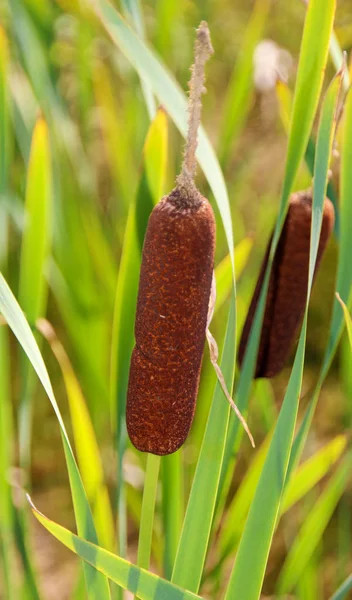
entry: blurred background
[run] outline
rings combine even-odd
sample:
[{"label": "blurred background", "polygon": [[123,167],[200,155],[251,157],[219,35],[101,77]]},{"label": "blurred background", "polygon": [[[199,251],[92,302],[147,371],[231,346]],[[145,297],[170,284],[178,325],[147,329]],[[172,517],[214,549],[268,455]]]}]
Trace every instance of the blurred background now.
[{"label": "blurred background", "polygon": [[[141,172],[142,152],[150,121],[140,81],[134,69],[115,46],[83,0],[0,0],[0,22],[9,44],[8,103],[10,118],[8,182],[2,189],[0,201],[2,267],[10,287],[18,298],[28,161],[33,130],[38,115],[43,115],[49,126],[53,174],[51,221],[52,225],[51,251],[45,265],[47,304],[45,314],[66,351],[86,401],[98,441],[111,498],[116,487],[116,453],[111,423],[110,386],[110,353],[115,294],[128,210],[137,190]],[[287,140],[282,97],[275,82],[279,72],[285,90],[293,91],[306,5],[299,0],[272,0],[267,12],[252,0],[140,0],[144,23],[138,23],[147,41],[185,91],[189,80],[195,29],[203,18],[209,23],[215,54],[208,64],[202,121],[216,151],[225,176],[231,205],[235,242],[242,249],[238,283],[239,333],[277,213]],[[14,503],[20,506],[24,501],[18,487],[30,485],[35,503],[50,517],[73,530],[74,520],[60,433],[54,413],[40,385],[33,382],[33,434],[31,442],[31,484],[19,467],[18,414],[21,395],[21,351],[12,336],[10,342],[10,388],[13,431],[8,433],[12,468],[6,475],[13,485]],[[317,589],[314,596],[304,591],[304,577],[294,598],[328,598],[343,573],[351,571],[352,483],[347,484],[310,563],[310,590]],[[304,456],[309,456],[344,431],[349,442],[352,413],[352,360],[345,335],[322,391]],[[306,406],[305,397],[316,380],[326,344],[334,289],[337,242],[332,238],[317,278],[311,304],[301,412]],[[30,518],[30,545],[42,595],[47,600],[70,598],[77,585],[79,561]],[[325,478],[283,517],[272,548],[263,593],[274,598],[275,583],[292,535],[312,508],[326,482]],[[279,377],[256,388],[250,405],[249,422],[259,447],[279,410],[291,365]],[[207,391],[215,383],[206,351],[196,418],[184,453],[186,499],[210,402]],[[143,478],[143,460],[128,448],[123,466],[129,483],[128,559],[135,560],[138,531],[138,506]],[[40,340],[41,348],[65,422],[71,434],[66,392],[62,374],[48,343]],[[183,141],[170,119],[168,123],[168,155],[164,193],[169,193],[180,167]],[[352,45],[352,5],[350,0],[338,0],[335,32],[342,48],[350,52]],[[249,444],[243,446],[230,488],[234,495],[253,458]],[[224,334],[229,300],[225,293],[211,329],[220,343]],[[226,260],[227,246],[216,208],[218,223],[216,265]],[[295,189],[309,187],[312,179],[303,165]],[[200,190],[213,201],[203,174],[199,170],[197,180]],[[336,155],[332,167],[332,180],[338,188],[339,159]],[[211,577],[204,587],[206,597],[215,597]],[[113,2],[129,20],[128,3]],[[17,554],[15,577],[20,581],[23,568]],[[216,550],[209,558],[209,572],[217,561]],[[334,66],[329,62],[326,84],[334,74]],[[6,598],[0,576],[0,598]]]}]

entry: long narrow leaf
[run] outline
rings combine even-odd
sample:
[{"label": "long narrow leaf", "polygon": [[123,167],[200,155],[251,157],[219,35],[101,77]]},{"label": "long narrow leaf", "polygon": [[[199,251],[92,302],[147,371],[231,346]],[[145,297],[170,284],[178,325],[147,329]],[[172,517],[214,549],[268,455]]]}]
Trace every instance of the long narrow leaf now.
[{"label": "long narrow leaf", "polygon": [[[67,465],[68,469],[78,531],[83,536],[95,542],[97,538],[93,520],[82,482],[67,434],[54,394],[46,368],[37,344],[26,319],[4,278],[0,272],[0,310],[28,357],[40,380],[51,402],[60,426]],[[85,566],[85,572],[88,592],[90,600],[109,600],[110,596],[108,585],[104,577],[98,574],[90,567]]]},{"label": "long narrow leaf", "polygon": [[290,592],[298,581],[302,572],[306,566],[314,550],[321,539],[322,535],[345,488],[348,478],[351,466],[351,455],[349,455],[331,479],[324,492],[314,506],[314,510],[309,514],[295,540],[291,547],[279,577],[278,586],[279,595]]},{"label": "long narrow leaf", "polygon": [[125,589],[135,594],[142,600],[195,600],[198,596],[188,591],[184,590],[157,576],[134,565],[94,544],[90,543],[75,535],[65,528],[50,520],[37,510],[31,501],[31,504],[33,513],[40,523],[68,548],[77,554],[91,565],[110,579]]}]

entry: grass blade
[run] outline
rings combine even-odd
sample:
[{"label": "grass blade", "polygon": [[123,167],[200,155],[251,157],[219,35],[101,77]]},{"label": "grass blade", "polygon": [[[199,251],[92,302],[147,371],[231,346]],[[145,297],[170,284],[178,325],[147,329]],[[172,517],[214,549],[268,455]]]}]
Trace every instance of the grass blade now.
[{"label": "grass blade", "polygon": [[109,550],[114,549],[114,524],[108,490],[104,481],[104,474],[98,445],[88,409],[81,389],[69,359],[64,348],[58,339],[54,330],[48,321],[41,319],[37,321],[37,328],[48,341],[60,367],[63,376],[67,394],[78,463],[89,502],[93,508],[98,537],[102,545]]},{"label": "grass blade", "polygon": [[149,569],[152,540],[154,514],[157,491],[158,479],[160,463],[160,457],[148,453],[147,459],[146,472],[144,486],[142,507],[138,545],[137,565],[142,568]]},{"label": "grass blade", "polygon": [[[45,311],[47,292],[47,286],[44,271],[50,247],[52,179],[49,135],[47,123],[40,117],[37,121],[33,134],[28,170],[25,207],[26,215],[26,220],[22,243],[20,267],[19,300],[30,324],[34,327],[36,321]],[[32,397],[35,379],[27,361],[23,356],[22,363],[22,383],[21,402],[19,412],[19,426],[20,464],[26,469],[30,464],[32,416]]]},{"label": "grass blade", "polygon": [[319,450],[310,458],[305,461],[295,472],[286,487],[282,502],[281,511],[283,513],[287,511],[306,494],[325,476],[340,457],[346,446],[347,441],[346,436],[340,435],[324,446]]},{"label": "grass blade", "polygon": [[183,473],[183,454],[182,449],[173,454],[161,458],[162,505],[163,530],[165,542],[164,549],[164,571],[166,579],[171,579],[172,571],[176,556],[184,515],[184,496]]},{"label": "grass blade", "polygon": [[278,595],[289,593],[297,583],[302,573],[319,542],[327,525],[331,518],[336,506],[344,491],[350,472],[352,455],[348,455],[330,481],[323,493],[314,505],[314,510],[310,512],[290,549],[289,553],[280,574],[278,584]]},{"label": "grass blade", "polygon": [[67,547],[116,583],[122,587],[137,595],[141,600],[162,600],[167,598],[167,600],[193,600],[200,597],[188,591],[183,590],[161,578],[151,573],[133,565],[127,561],[105,550],[94,544],[88,542],[75,535],[68,530],[50,520],[37,510],[30,500],[33,513],[40,523]]},{"label": "grass blade", "polygon": [[[54,394],[46,368],[37,344],[27,321],[3,276],[0,273],[0,310],[28,357],[40,380],[47,394],[52,405],[60,426],[70,481],[72,497],[74,506],[77,528],[81,535],[96,542],[97,538],[93,520],[82,482],[67,434]],[[90,600],[109,600],[110,596],[107,581],[90,567],[85,566],[86,584]]]}]

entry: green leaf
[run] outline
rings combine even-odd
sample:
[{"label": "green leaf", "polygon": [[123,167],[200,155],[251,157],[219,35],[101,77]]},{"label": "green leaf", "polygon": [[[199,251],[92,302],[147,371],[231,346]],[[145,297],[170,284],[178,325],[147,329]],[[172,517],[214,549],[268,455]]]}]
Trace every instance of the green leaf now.
[{"label": "green leaf", "polygon": [[330,520],[338,502],[344,491],[350,472],[352,461],[351,453],[343,462],[335,474],[331,479],[320,497],[314,505],[314,508],[305,520],[295,540],[291,546],[290,550],[280,574],[278,585],[278,591],[279,595],[289,593],[297,583],[303,570],[308,563],[324,532]]},{"label": "green leaf", "polygon": [[[234,497],[223,521],[219,541],[220,556],[222,561],[232,552],[236,549],[243,529],[243,524],[247,515],[262,469],[267,453],[271,436],[268,436],[256,454]],[[308,459],[294,472],[286,489],[280,509],[281,515],[287,511],[310,491],[330,470],[340,457],[346,446],[347,440],[345,435],[339,435]]]},{"label": "green leaf", "polygon": [[352,589],[352,575],[350,575],[343,583],[333,595],[330,599],[331,600],[345,600],[347,597],[348,592]]},{"label": "green leaf", "polygon": [[[43,118],[39,117],[36,123],[33,134],[28,167],[25,206],[25,221],[21,251],[19,282],[19,300],[23,310],[30,324],[34,328],[36,319],[43,315],[46,307],[47,289],[47,282],[45,276],[45,268],[50,249],[51,231],[52,170],[51,166],[50,145],[48,126]],[[20,463],[23,468],[28,468],[30,464],[30,453],[32,421],[32,404],[35,381],[27,360],[22,356],[21,372],[22,378],[22,384],[19,414],[19,441]]]},{"label": "green leaf", "polygon": [[[148,82],[161,104],[166,110],[183,136],[186,137],[187,125],[187,101],[184,93],[152,51],[137,37],[110,3],[105,0],[98,0],[97,14],[112,39],[135,68],[142,80]],[[225,182],[215,153],[202,127],[199,131],[199,141],[197,151],[197,158],[217,202],[225,232],[232,263],[234,259],[233,248],[233,237],[230,208]]]},{"label": "green leaf", "polygon": [[345,435],[339,435],[315,453],[312,457],[308,459],[295,471],[286,488],[282,502],[281,511],[283,513],[287,511],[316,485],[328,472],[340,457],[346,446],[347,440]]},{"label": "green leaf", "polygon": [[43,273],[49,249],[50,231],[52,184],[51,163],[48,126],[41,116],[37,121],[33,134],[28,170],[25,209],[25,222],[21,254],[19,293],[19,300],[29,322],[34,325],[37,318],[42,315],[46,293],[46,284]]},{"label": "green leaf", "polygon": [[164,540],[164,574],[167,579],[171,579],[172,571],[176,555],[183,522],[185,501],[184,500],[184,493],[183,452],[181,448],[180,450],[170,455],[162,457],[161,462],[162,503],[162,512]]},{"label": "green leaf", "polygon": [[67,354],[64,348],[56,336],[55,332],[49,323],[41,318],[37,323],[37,327],[50,344],[53,352],[60,366],[64,381],[68,398],[74,439],[78,463],[89,502],[93,508],[98,537],[102,545],[111,551],[114,547],[114,524],[108,490],[104,480],[104,474],[99,449],[90,415],[82,391]]},{"label": "green leaf", "polygon": [[[181,586],[196,592],[199,588],[211,531],[216,501],[230,411],[230,406],[224,395],[219,382],[217,382],[195,473],[188,503],[179,545],[173,570],[172,581]],[[234,356],[235,350],[235,300],[232,296],[221,363],[221,367],[228,389],[232,389],[235,366]]]},{"label": "green leaf", "polygon": [[351,349],[352,351],[352,321],[351,316],[346,305],[343,301],[338,293],[336,293],[337,300],[339,301],[342,307],[344,315],[347,330],[349,342],[350,342]]},{"label": "green leaf", "polygon": [[[0,310],[28,357],[40,380],[51,402],[60,426],[65,455],[67,464],[75,513],[77,528],[80,534],[95,542],[97,538],[93,520],[82,482],[67,434],[55,397],[46,368],[37,344],[26,319],[4,278],[0,272]],[[98,574],[90,567],[85,566],[85,570],[87,589],[90,600],[109,600],[110,596],[108,585],[104,577]]]},{"label": "green leaf", "polygon": [[195,600],[198,596],[188,591],[184,590],[161,578],[149,572],[142,569],[96,545],[88,542],[70,532],[70,531],[50,520],[37,510],[29,498],[33,513],[40,523],[61,542],[67,547],[74,552],[107,577],[125,589],[135,594],[142,600]]},{"label": "green leaf", "polygon": [[137,565],[142,568],[149,569],[154,517],[155,505],[157,492],[160,463],[160,457],[152,454],[148,454],[147,459],[146,471],[144,484],[142,508],[141,514],[138,545]]},{"label": "green leaf", "polygon": [[[314,180],[308,287],[305,316],[293,367],[282,407],[263,469],[248,516],[225,597],[228,600],[246,595],[246,600],[257,600],[260,595],[269,553],[275,528],[277,523],[282,495],[284,488],[296,421],[302,381],[306,334],[308,304],[313,278],[321,227],[323,208],[327,183],[329,162],[332,146],[334,127],[336,120],[336,109],[340,88],[342,72],[331,84],[325,97],[319,126],[316,163]],[[316,32],[315,27],[317,19],[322,27],[326,19],[331,25],[325,28],[325,44],[322,48],[326,58],[329,35],[332,25],[335,3],[326,3],[323,8],[317,0],[312,0],[309,4],[302,45],[300,68],[298,74],[297,94],[307,90],[299,86],[302,61],[306,60],[310,63],[306,55],[311,51],[310,44]],[[283,194],[283,198],[294,182],[289,183],[299,164],[293,169],[296,159],[287,167]],[[291,134],[294,138],[296,115],[300,115],[300,97],[295,104]],[[288,162],[293,161],[289,151]],[[301,157],[304,150],[304,146],[300,148]],[[307,104],[312,106],[312,100]]]}]

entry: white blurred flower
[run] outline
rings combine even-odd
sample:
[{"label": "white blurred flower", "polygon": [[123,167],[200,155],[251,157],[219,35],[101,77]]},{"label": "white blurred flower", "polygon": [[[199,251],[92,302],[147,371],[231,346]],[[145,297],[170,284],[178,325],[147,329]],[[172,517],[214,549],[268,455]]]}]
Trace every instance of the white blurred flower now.
[{"label": "white blurred flower", "polygon": [[254,52],[253,58],[254,68],[254,84],[259,91],[264,92],[274,88],[278,79],[287,81],[289,72],[292,66],[293,60],[291,54],[287,51],[281,48],[273,40],[262,40],[257,46]]}]

